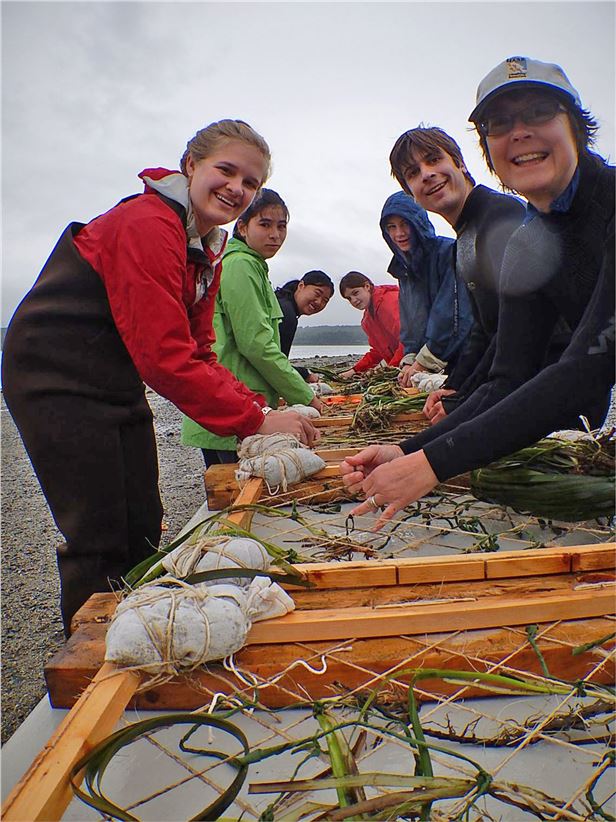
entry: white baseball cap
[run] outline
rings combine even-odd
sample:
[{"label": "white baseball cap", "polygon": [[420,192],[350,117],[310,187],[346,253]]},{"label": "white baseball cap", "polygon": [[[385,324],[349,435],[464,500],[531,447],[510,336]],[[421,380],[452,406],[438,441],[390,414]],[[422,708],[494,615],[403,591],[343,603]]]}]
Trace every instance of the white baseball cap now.
[{"label": "white baseball cap", "polygon": [[538,88],[550,89],[566,96],[576,107],[581,108],[581,101],[578,93],[572,85],[561,67],[556,64],[544,62],[526,57],[514,56],[506,59],[489,72],[479,84],[476,97],[476,105],[468,119],[475,123],[479,121],[486,106],[489,102],[501,94],[515,87]]}]

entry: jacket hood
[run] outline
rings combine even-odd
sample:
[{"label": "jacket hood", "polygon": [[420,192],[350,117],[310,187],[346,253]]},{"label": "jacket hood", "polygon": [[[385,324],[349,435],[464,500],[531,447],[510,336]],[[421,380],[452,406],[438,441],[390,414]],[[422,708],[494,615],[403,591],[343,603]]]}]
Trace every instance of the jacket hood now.
[{"label": "jacket hood", "polygon": [[188,182],[187,177],[179,171],[174,171],[159,167],[146,169],[137,175],[144,183],[146,192],[154,191],[169,199],[181,205],[186,210],[186,229],[189,245],[200,251],[204,250],[202,245],[207,245],[210,252],[210,256],[216,260],[220,257],[225,246],[228,235],[226,231],[217,226],[213,227],[204,238],[201,238],[195,224],[195,220],[189,195]]},{"label": "jacket hood", "polygon": [[[380,224],[382,236],[394,255],[388,270],[396,277],[403,276],[409,268],[419,270],[424,259],[435,250],[438,238],[425,210],[410,196],[401,191],[389,196],[382,209]],[[411,250],[407,255],[401,251],[390,238],[385,226],[387,219],[394,215],[402,217],[408,222],[412,230]]]}]

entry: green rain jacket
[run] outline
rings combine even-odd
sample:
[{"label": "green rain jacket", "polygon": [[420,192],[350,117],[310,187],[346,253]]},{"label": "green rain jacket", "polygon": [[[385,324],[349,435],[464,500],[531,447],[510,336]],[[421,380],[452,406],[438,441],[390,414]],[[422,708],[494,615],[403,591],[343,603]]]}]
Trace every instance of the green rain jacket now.
[{"label": "green rain jacket", "polygon": [[[309,386],[294,369],[280,349],[279,323],[283,315],[268,276],[268,267],[263,257],[240,240],[233,238],[228,244],[224,254],[220,288],[216,298],[213,322],[216,339],[213,348],[219,362],[231,371],[238,379],[252,390],[263,395],[268,405],[276,409],[280,396],[290,404],[309,404],[315,396]],[[216,436],[185,416],[182,427],[182,444],[216,450],[236,450],[238,438]]]}]

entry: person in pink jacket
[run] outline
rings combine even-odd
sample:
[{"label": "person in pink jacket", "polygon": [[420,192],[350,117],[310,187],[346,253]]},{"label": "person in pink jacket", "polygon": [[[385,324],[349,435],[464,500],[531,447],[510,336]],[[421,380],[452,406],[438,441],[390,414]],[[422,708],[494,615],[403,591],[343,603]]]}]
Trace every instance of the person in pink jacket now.
[{"label": "person in pink jacket", "polygon": [[353,307],[364,312],[361,325],[368,338],[370,349],[352,368],[339,375],[346,379],[383,363],[397,367],[404,354],[403,346],[400,340],[399,298],[398,285],[375,285],[366,275],[352,270],[342,278],[339,287],[342,297],[348,300]]}]

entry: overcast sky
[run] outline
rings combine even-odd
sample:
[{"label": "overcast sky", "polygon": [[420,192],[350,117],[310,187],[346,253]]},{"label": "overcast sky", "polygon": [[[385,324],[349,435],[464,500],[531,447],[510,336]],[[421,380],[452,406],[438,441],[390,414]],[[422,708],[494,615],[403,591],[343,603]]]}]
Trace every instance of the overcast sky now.
[{"label": "overcast sky", "polygon": [[[273,152],[274,172],[268,184],[283,196],[291,212],[287,242],[270,264],[271,281],[276,285],[316,267],[327,271],[336,283],[350,269],[360,270],[378,282],[392,281],[385,272],[390,255],[377,226],[384,199],[398,188],[389,173],[388,154],[398,134],[421,123],[441,126],[458,140],[475,180],[497,186],[487,172],[467,122],[479,80],[502,59],[517,54],[560,63],[601,126],[598,150],[614,159],[614,4],[610,2],[442,2],[358,3],[6,2],[2,2],[2,89],[3,253],[2,325],[6,325],[20,299],[31,286],[65,225],[73,220],[85,222],[141,188],[135,174],[149,165],[176,168],[186,143],[198,128],[223,117],[247,119],[267,140]],[[337,295],[324,312],[301,324],[358,323],[361,316]],[[453,235],[443,220],[433,218],[438,233]]]}]

